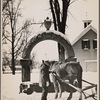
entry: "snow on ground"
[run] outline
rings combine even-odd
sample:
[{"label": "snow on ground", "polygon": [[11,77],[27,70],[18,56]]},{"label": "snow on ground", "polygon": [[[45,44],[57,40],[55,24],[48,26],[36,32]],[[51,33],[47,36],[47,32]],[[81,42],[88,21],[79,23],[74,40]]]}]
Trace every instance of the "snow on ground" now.
[{"label": "snow on ground", "polygon": [[[34,92],[30,95],[23,94],[19,94],[19,86],[21,82],[21,74],[17,73],[16,75],[8,74],[2,74],[2,87],[1,85],[2,91],[2,99],[0,100],[40,100],[41,96],[41,93],[38,93]],[[83,79],[95,84],[99,83],[97,81],[97,72],[83,72]],[[31,75],[31,82],[39,82],[39,76],[38,71],[33,71],[33,73]],[[66,100],[66,97],[67,99],[69,93],[64,92],[62,96],[62,98],[56,100]],[[48,96],[48,100],[55,100],[54,97],[54,93],[49,93]],[[77,92],[75,92],[73,96],[73,99],[71,100],[78,100],[79,93]],[[87,84],[83,83],[83,87],[87,86]],[[91,88],[89,91],[86,92],[91,94]],[[88,98],[90,99],[86,99],[89,100],[93,100],[92,98]]]}]

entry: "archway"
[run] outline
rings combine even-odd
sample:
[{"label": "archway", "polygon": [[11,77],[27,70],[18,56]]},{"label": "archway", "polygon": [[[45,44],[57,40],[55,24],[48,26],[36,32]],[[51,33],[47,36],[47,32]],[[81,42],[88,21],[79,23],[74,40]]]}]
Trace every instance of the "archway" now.
[{"label": "archway", "polygon": [[66,37],[63,33],[56,31],[46,31],[42,32],[37,33],[37,35],[36,35],[30,39],[26,46],[25,46],[24,50],[22,54],[22,58],[24,58],[20,60],[22,67],[22,81],[30,81],[30,66],[31,62],[30,64],[31,61],[29,60],[30,56],[30,54],[35,45],[42,41],[47,40],[53,40],[60,43],[65,49],[66,51],[67,58],[73,58],[75,56],[74,51],[71,45],[71,44],[68,39],[67,36]]},{"label": "archway", "polygon": [[67,58],[74,57],[75,56],[74,51],[68,39],[65,35],[60,32],[56,31],[47,31],[43,32],[39,32],[36,36],[32,37],[25,47],[22,55],[22,58],[29,58],[31,52],[35,45],[42,41],[47,40],[53,40],[60,43],[65,49],[67,54],[66,53],[67,57]]}]

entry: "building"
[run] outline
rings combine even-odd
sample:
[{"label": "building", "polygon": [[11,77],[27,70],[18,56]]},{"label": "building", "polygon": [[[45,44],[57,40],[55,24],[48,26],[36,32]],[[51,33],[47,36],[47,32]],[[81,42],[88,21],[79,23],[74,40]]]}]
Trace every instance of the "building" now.
[{"label": "building", "polygon": [[78,61],[79,61],[83,68],[83,71],[97,71],[97,31],[91,24],[91,20],[83,20],[84,24],[84,30],[80,34],[72,43],[73,48],[75,53],[75,55]]}]

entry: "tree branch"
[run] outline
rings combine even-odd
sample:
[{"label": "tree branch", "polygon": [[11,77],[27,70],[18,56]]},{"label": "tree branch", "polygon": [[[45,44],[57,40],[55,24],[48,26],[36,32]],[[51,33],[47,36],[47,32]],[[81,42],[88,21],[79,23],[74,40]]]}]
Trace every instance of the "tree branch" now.
[{"label": "tree branch", "polygon": [[24,40],[22,40],[22,43],[21,41],[20,45],[14,53],[14,57],[19,55],[18,54],[18,53],[21,49],[24,43]]},{"label": "tree branch", "polygon": [[55,30],[57,30],[57,26],[56,19],[53,7],[53,0],[48,1],[50,2],[51,11],[53,18],[54,26]]},{"label": "tree branch", "polygon": [[23,24],[25,25],[20,29],[17,30],[15,36],[16,36],[22,31],[26,28],[34,24],[43,24],[41,23],[31,23],[27,24]]},{"label": "tree branch", "polygon": [[6,38],[9,42],[13,42],[9,39],[7,38],[9,37],[4,34],[5,40]]},{"label": "tree branch", "polygon": [[55,0],[54,4],[56,17],[57,18],[58,28],[59,30],[61,25],[60,22],[60,8],[58,0]]},{"label": "tree branch", "polygon": [[15,49],[17,45],[22,36],[23,32],[20,32],[20,36],[17,41],[15,46],[14,47]]},{"label": "tree branch", "polygon": [[3,5],[2,12],[4,10],[9,2],[10,1],[12,0],[6,0],[6,3],[3,3]]},{"label": "tree branch", "polygon": [[63,0],[63,8],[62,15],[63,13],[62,18],[62,31],[65,35],[65,29],[67,17],[68,8],[69,6],[70,0]]}]

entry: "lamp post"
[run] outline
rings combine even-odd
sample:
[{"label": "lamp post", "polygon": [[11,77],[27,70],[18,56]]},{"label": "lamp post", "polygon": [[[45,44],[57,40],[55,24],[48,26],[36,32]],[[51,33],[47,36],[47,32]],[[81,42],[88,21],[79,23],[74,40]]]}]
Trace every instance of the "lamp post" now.
[{"label": "lamp post", "polygon": [[44,21],[44,26],[45,26],[47,30],[49,30],[51,26],[51,21],[48,16]]}]

